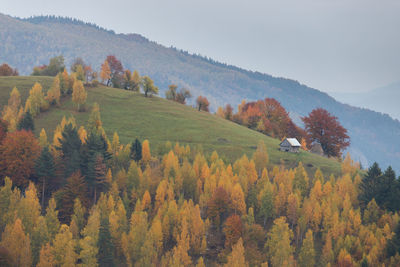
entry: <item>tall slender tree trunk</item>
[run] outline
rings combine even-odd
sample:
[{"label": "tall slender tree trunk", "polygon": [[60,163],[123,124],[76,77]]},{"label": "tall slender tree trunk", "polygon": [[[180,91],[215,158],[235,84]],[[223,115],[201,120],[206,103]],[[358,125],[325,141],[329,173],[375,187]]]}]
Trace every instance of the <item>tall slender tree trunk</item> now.
[{"label": "tall slender tree trunk", "polygon": [[41,205],[42,203],[42,207],[44,210],[44,204],[45,190],[45,178],[43,178],[42,194],[42,199],[41,203],[42,201]]},{"label": "tall slender tree trunk", "polygon": [[97,194],[96,185],[94,188],[94,205],[96,202],[96,192]]}]

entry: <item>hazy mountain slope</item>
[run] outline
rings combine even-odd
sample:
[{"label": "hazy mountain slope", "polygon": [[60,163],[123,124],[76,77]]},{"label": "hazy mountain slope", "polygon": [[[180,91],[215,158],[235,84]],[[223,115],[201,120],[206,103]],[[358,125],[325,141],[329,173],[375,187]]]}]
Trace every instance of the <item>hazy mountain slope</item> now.
[{"label": "hazy mountain slope", "polygon": [[[198,145],[202,146],[204,153],[209,154],[216,150],[220,157],[230,162],[234,161],[245,154],[249,157],[253,155],[259,140],[263,140],[268,148],[269,160],[271,164],[278,165],[283,162],[286,167],[293,168],[301,161],[310,174],[315,173],[316,169],[320,168],[328,178],[332,172],[336,176],[340,174],[340,164],[334,159],[329,159],[303,151],[299,153],[286,153],[279,150],[280,140],[269,137],[248,128],[220,118],[216,115],[197,111],[197,109],[158,97],[149,97],[130,91],[102,86],[86,88],[88,95],[85,112],[76,112],[76,108],[73,104],[70,96],[63,98],[60,107],[52,106],[49,110],[38,115],[35,119],[35,132],[38,137],[41,129],[45,129],[49,140],[53,140],[53,134],[56,127],[64,117],[74,116],[78,125],[86,125],[90,114],[90,108],[96,101],[100,106],[103,126],[109,138],[113,137],[114,132],[118,133],[121,142],[126,145],[138,138],[142,140],[149,139],[152,153],[165,152],[165,144],[167,140],[173,143],[178,142],[182,145],[190,145],[194,150]],[[29,91],[35,82],[40,82],[46,92],[50,88],[53,81],[53,77],[23,77],[0,77],[0,111],[7,102],[8,96],[14,86],[18,87],[24,102],[28,96]]]},{"label": "hazy mountain slope", "polygon": [[384,113],[387,113],[395,119],[400,120],[400,107],[399,103],[400,97],[400,82],[399,82],[370,91],[358,93],[332,93],[331,95],[343,102],[351,105],[368,108]]},{"label": "hazy mountain slope", "polygon": [[371,111],[341,104],[326,94],[289,79],[277,78],[264,74],[246,71],[233,66],[229,66],[173,49],[164,47],[148,40],[138,35],[117,35],[112,32],[80,22],[66,19],[39,18],[23,21],[5,16],[0,14],[0,38],[3,42],[4,48],[0,50],[0,61],[5,61],[16,67],[23,73],[30,73],[34,65],[47,63],[50,57],[63,54],[68,64],[76,57],[81,56],[97,69],[108,54],[114,54],[121,59],[125,67],[132,69],[138,69],[141,74],[150,75],[161,90],[161,96],[168,84],[173,83],[189,88],[195,96],[204,95],[208,97],[214,110],[219,105],[229,103],[236,105],[243,99],[253,100],[268,97],[273,97],[280,101],[287,110],[297,117],[305,115],[316,107],[323,107],[339,117],[340,121],[349,131],[352,142],[351,151],[355,158],[362,160],[363,164],[376,160],[384,166],[391,165],[396,169],[400,171],[400,123],[385,115]]}]

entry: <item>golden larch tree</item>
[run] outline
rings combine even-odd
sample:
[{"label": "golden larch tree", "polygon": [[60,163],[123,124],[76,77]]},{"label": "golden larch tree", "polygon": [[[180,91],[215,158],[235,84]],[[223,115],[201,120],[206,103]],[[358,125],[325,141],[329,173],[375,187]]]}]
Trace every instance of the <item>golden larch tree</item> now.
[{"label": "golden larch tree", "polygon": [[0,246],[7,248],[11,256],[14,261],[14,266],[31,266],[31,248],[29,235],[25,234],[22,223],[20,219],[16,219],[14,223],[7,225],[2,235],[2,239],[0,243]]},{"label": "golden larch tree", "polygon": [[144,140],[142,146],[142,160],[145,164],[149,163],[149,162],[151,158],[150,147],[149,142],[148,140]]},{"label": "golden larch tree", "polygon": [[87,93],[82,82],[83,81],[77,80],[74,82],[72,96],[72,100],[77,106],[77,110],[80,111],[81,111],[82,107],[86,102],[87,97]]},{"label": "golden larch tree", "polygon": [[232,248],[232,253],[228,256],[227,263],[223,266],[228,267],[244,267],[249,266],[245,258],[245,252],[242,239],[241,237],[237,242]]}]

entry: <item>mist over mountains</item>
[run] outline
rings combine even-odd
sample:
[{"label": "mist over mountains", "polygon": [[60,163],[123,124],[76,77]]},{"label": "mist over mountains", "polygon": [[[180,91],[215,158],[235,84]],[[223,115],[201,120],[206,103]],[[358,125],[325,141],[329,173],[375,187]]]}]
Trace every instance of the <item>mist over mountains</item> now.
[{"label": "mist over mountains", "polygon": [[0,63],[5,62],[18,69],[21,74],[28,75],[32,72],[33,67],[42,64],[47,64],[50,58],[59,55],[64,55],[67,66],[77,57],[81,57],[97,71],[107,55],[112,54],[122,61],[124,67],[132,70],[137,69],[141,75],[149,75],[160,89],[160,93],[162,97],[169,84],[174,83],[181,87],[185,87],[191,91],[193,96],[204,95],[209,99],[212,110],[229,103],[235,106],[240,103],[242,99],[251,100],[262,99],[266,97],[272,97],[278,100],[290,113],[292,118],[298,123],[300,117],[306,115],[313,109],[317,107],[322,107],[338,117],[343,126],[348,129],[351,140],[351,146],[349,150],[355,160],[360,160],[364,166],[376,160],[383,167],[390,165],[400,172],[400,122],[387,115],[362,108],[358,108],[338,102],[327,94],[290,79],[273,77],[267,74],[249,71],[236,67],[216,62],[211,59],[196,55],[172,48],[165,47],[136,34],[118,34],[91,24],[72,19],[51,17],[38,17],[27,19],[19,19],[0,14],[0,39],[2,43],[0,47]]},{"label": "mist over mountains", "polygon": [[400,120],[400,108],[399,104],[400,94],[400,82],[396,82],[386,86],[369,91],[365,92],[355,93],[341,93],[343,92],[329,93],[334,97],[340,101],[355,106],[367,108],[384,113],[388,114],[395,119]]}]

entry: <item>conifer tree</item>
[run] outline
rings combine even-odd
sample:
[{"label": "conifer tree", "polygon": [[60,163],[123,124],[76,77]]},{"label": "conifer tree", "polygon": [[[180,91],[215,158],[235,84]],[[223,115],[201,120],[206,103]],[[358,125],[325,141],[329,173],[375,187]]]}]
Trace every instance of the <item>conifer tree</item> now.
[{"label": "conifer tree", "polygon": [[136,138],[134,142],[132,142],[131,147],[130,154],[130,158],[137,162],[139,162],[142,158],[142,146],[139,140]]},{"label": "conifer tree", "polygon": [[55,148],[62,152],[62,157],[64,161],[65,167],[65,177],[69,177],[72,173],[80,169],[80,164],[81,156],[80,158],[81,142],[76,128],[70,123],[64,126],[62,133],[62,138],[59,138],[58,142],[60,143],[60,146]]},{"label": "conifer tree", "polygon": [[86,211],[85,207],[83,207],[79,198],[76,198],[74,201],[73,216],[72,214],[71,221],[71,225],[73,221],[75,226],[76,224],[77,230],[77,236],[79,237],[82,230],[83,230],[85,223],[85,215]]},{"label": "conifer tree", "polygon": [[293,253],[294,251],[292,245],[291,247],[291,242],[293,233],[289,228],[286,222],[285,217],[280,217],[274,221],[274,224],[270,231],[268,235],[268,240],[266,244],[272,267],[284,266],[288,266],[292,264],[293,260]]},{"label": "conifer tree", "polygon": [[75,266],[78,256],[75,252],[76,241],[73,238],[73,236],[68,226],[63,224],[60,229],[53,242],[52,250],[56,264],[56,266]]},{"label": "conifer tree", "polygon": [[97,207],[94,207],[91,211],[87,224],[82,232],[83,237],[80,241],[80,245],[82,248],[79,257],[85,266],[98,266],[97,258],[98,250],[98,242],[100,226],[100,214]]},{"label": "conifer tree", "polygon": [[144,140],[143,142],[142,151],[142,159],[145,164],[147,164],[150,160],[151,159],[150,148],[149,142],[148,140]]},{"label": "conifer tree", "polygon": [[35,170],[35,172],[38,177],[39,181],[41,184],[42,197],[41,202],[42,207],[44,207],[44,201],[46,193],[46,185],[50,183],[50,180],[54,178],[55,174],[55,166],[53,156],[50,152],[49,148],[46,145],[42,150],[42,151],[39,157],[36,161]]},{"label": "conifer tree", "polygon": [[46,245],[41,248],[40,255],[40,259],[38,265],[37,263],[37,267],[52,267],[56,265],[54,258],[50,244],[51,243],[47,243]]},{"label": "conifer tree", "polygon": [[245,251],[243,246],[243,242],[241,238],[240,238],[238,242],[232,247],[232,252],[228,257],[228,262],[223,266],[228,267],[245,267],[250,265],[246,262],[245,255]]},{"label": "conifer tree", "polygon": [[25,234],[22,223],[20,219],[16,219],[14,223],[7,225],[1,239],[0,246],[7,248],[8,251],[14,261],[13,266],[30,266],[32,261],[31,256],[31,248],[29,235]]},{"label": "conifer tree", "polygon": [[67,180],[67,183],[62,190],[58,192],[56,196],[58,204],[57,205],[59,208],[59,218],[62,223],[69,223],[73,212],[74,200],[78,197],[84,206],[87,206],[87,197],[88,193],[87,186],[82,175],[79,170],[70,176]]},{"label": "conifer tree", "polygon": [[253,159],[259,176],[261,176],[262,170],[267,167],[268,161],[269,163],[269,158],[266,147],[263,141],[261,140],[258,145],[257,148],[256,152],[253,155]]},{"label": "conifer tree", "polygon": [[31,236],[32,257],[32,262],[35,267],[37,263],[38,263],[40,255],[40,251],[42,247],[43,246],[50,241],[49,235],[45,218],[42,216],[40,216],[36,225],[34,226],[32,235]]},{"label": "conifer tree", "polygon": [[87,130],[89,133],[94,132],[98,132],[101,127],[102,129],[102,123],[100,113],[100,108],[98,104],[94,102],[91,113],[88,120],[87,126]]},{"label": "conifer tree", "polygon": [[49,235],[49,240],[53,240],[53,239],[58,232],[60,227],[60,223],[58,217],[58,212],[56,209],[56,202],[54,198],[52,198],[49,201],[47,209],[46,207],[46,212],[45,219]]},{"label": "conifer tree", "polygon": [[18,123],[17,128],[19,130],[34,131],[34,123],[33,118],[30,112],[28,111],[27,113],[26,111]]},{"label": "conifer tree", "polygon": [[299,263],[300,267],[310,267],[315,266],[315,258],[316,254],[314,248],[313,232],[309,229],[307,233],[306,232],[306,237],[303,242],[299,256]]},{"label": "conifer tree", "polygon": [[100,223],[100,227],[98,243],[98,253],[97,257],[98,263],[100,267],[113,267],[114,265],[114,247],[113,245],[109,228],[109,222],[108,218],[103,218]]},{"label": "conifer tree", "polygon": [[46,132],[44,128],[42,128],[42,129],[39,136],[39,143],[43,150],[44,147],[48,147],[49,144],[48,141]]},{"label": "conifer tree", "polygon": [[10,97],[8,101],[8,105],[4,106],[4,109],[2,114],[2,118],[7,122],[8,122],[8,128],[10,132],[12,132],[16,130],[18,121],[19,121],[19,112],[21,108],[21,96],[17,88],[15,86],[10,93]]}]

